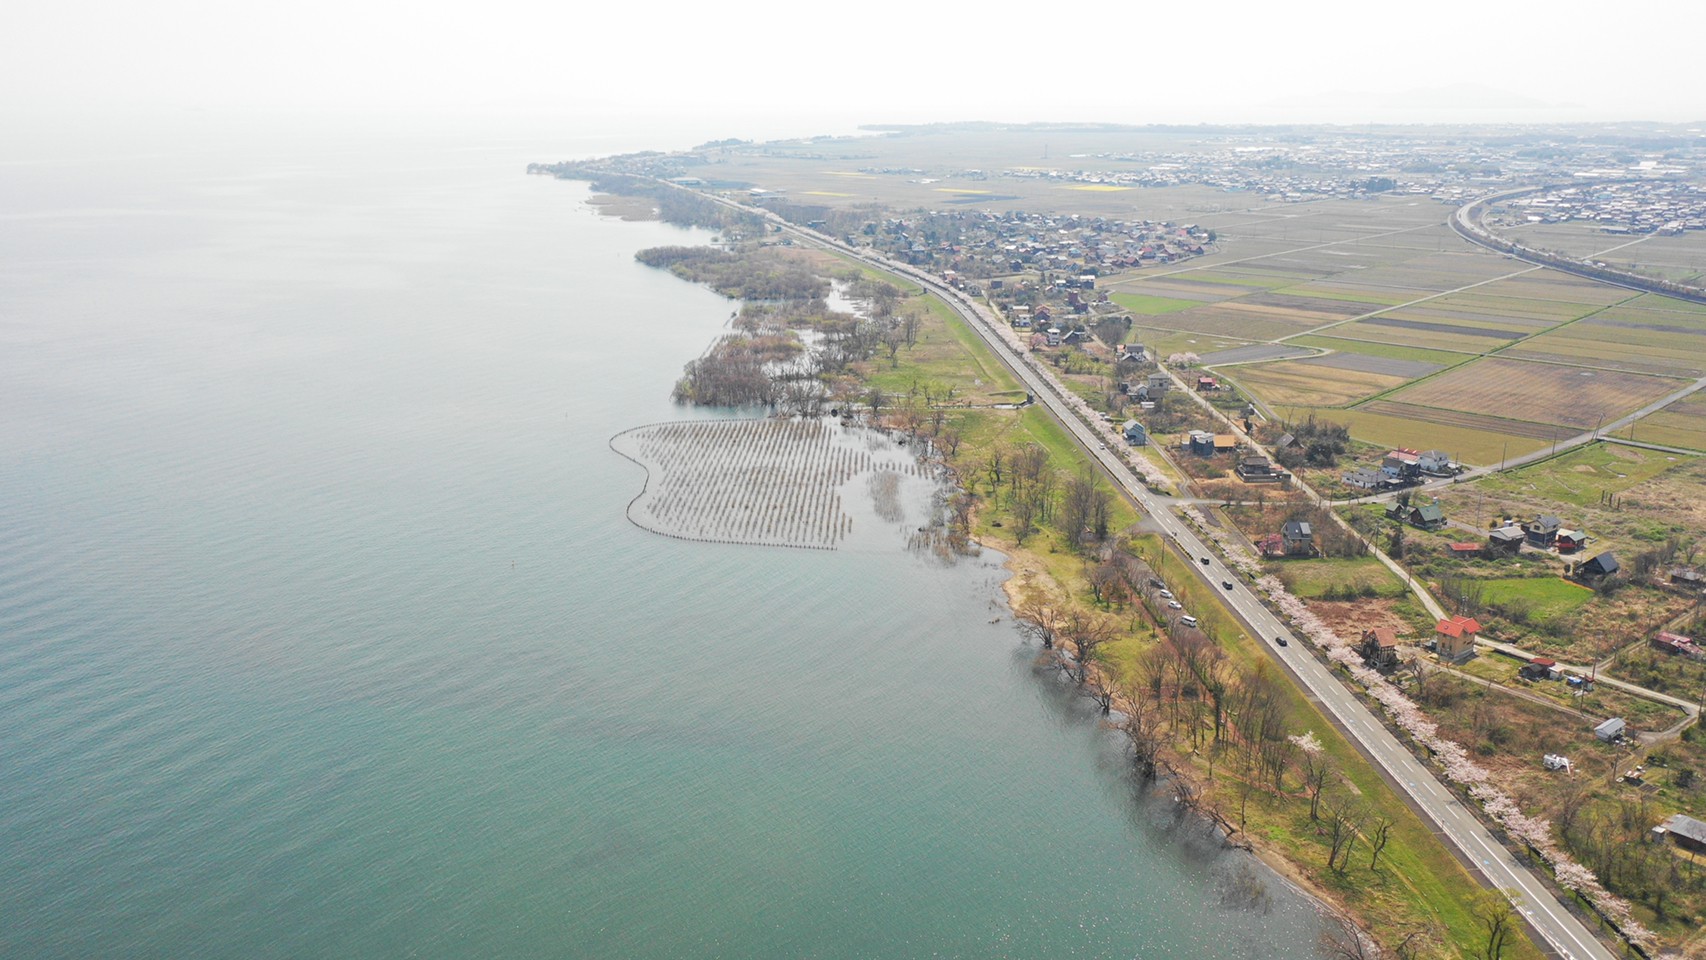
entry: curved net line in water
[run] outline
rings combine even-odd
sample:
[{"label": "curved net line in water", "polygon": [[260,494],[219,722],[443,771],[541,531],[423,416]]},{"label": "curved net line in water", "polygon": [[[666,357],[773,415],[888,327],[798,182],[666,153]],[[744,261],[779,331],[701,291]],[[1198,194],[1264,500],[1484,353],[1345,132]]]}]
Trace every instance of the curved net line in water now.
[{"label": "curved net line in water", "polygon": [[[650,425],[627,431],[611,439],[611,448],[642,465],[648,473],[645,488],[627,507],[628,519],[644,529],[681,539],[822,549],[834,549],[851,533],[853,519],[843,508],[838,488],[863,475],[875,480],[872,492],[890,493],[899,475],[923,475],[912,454],[875,431],[841,428],[826,420],[696,420]],[[898,503],[879,511],[885,520],[900,518]]]}]

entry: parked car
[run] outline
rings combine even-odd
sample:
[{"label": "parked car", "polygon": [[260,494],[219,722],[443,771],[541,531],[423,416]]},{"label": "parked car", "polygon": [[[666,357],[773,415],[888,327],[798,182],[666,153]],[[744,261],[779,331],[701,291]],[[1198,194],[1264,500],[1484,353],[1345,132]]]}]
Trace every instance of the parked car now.
[{"label": "parked car", "polygon": [[1179,622],[1185,626],[1195,628],[1198,626],[1198,620],[1193,616],[1187,616],[1179,617]]},{"label": "parked car", "polygon": [[1159,590],[1159,596],[1164,599],[1170,600],[1174,599],[1174,595],[1170,590],[1164,589]]},{"label": "parked car", "polygon": [[1175,600],[1172,600],[1167,603],[1167,609],[1178,610],[1182,610],[1182,604]]}]

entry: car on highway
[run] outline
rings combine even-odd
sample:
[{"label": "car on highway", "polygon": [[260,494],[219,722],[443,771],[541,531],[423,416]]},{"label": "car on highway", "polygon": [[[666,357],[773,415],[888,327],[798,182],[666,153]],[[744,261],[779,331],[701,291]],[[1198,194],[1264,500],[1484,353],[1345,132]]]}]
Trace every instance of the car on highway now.
[{"label": "car on highway", "polygon": [[1229,591],[1233,589],[1234,585],[1231,580],[1223,580],[1222,585],[1224,589]]},{"label": "car on highway", "polygon": [[1289,645],[1288,640],[1282,635],[1276,637],[1276,641],[1279,646],[1285,647]]},{"label": "car on highway", "polygon": [[1210,557],[1205,556],[1200,558],[1202,565],[1206,566],[1210,564]]},{"label": "car on highway", "polygon": [[1182,610],[1182,604],[1175,600],[1170,600],[1167,604],[1167,608],[1173,610]]}]

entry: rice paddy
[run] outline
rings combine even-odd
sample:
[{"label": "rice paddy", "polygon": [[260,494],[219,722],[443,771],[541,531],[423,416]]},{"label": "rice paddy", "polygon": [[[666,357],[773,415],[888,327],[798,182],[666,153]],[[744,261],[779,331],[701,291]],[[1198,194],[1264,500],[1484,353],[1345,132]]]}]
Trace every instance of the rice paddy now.
[{"label": "rice paddy", "polygon": [[1625,372],[1497,358],[1490,358],[1463,365],[1393,394],[1391,399],[1404,403],[1470,413],[1497,412],[1500,417],[1585,431],[1625,414],[1680,387],[1678,381]]},{"label": "rice paddy", "polygon": [[628,505],[628,518],[643,529],[684,540],[835,550],[853,533],[854,520],[848,500],[856,493],[848,484],[864,478],[879,519],[898,522],[905,514],[895,493],[905,477],[927,478],[927,471],[913,455],[877,431],[839,427],[834,421],[797,419],[691,421],[648,425],[620,433],[610,441],[613,449],[647,469],[647,487]]}]

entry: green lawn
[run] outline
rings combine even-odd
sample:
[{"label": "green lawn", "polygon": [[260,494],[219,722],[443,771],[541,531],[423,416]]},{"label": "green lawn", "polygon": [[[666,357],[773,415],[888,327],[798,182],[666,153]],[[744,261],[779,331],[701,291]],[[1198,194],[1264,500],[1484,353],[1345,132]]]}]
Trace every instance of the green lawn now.
[{"label": "green lawn", "polygon": [[1570,612],[1593,599],[1596,595],[1592,589],[1555,577],[1537,577],[1484,580],[1480,582],[1485,589],[1484,599],[1487,604],[1507,609],[1514,605],[1529,604],[1528,616],[1535,621],[1545,623]]},{"label": "green lawn", "polygon": [[1591,443],[1559,456],[1501,475],[1492,475],[1477,482],[1491,493],[1502,493],[1586,507],[1600,507],[1602,494],[1622,492],[1681,464],[1686,460],[1663,452],[1606,443]]},{"label": "green lawn", "polygon": [[1406,593],[1405,584],[1375,557],[1349,558],[1323,558],[1277,561],[1270,565],[1293,594],[1304,599],[1325,598],[1348,599],[1356,595],[1390,597]]}]

